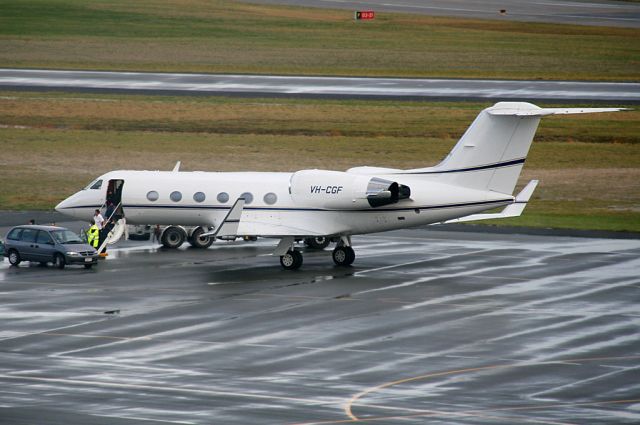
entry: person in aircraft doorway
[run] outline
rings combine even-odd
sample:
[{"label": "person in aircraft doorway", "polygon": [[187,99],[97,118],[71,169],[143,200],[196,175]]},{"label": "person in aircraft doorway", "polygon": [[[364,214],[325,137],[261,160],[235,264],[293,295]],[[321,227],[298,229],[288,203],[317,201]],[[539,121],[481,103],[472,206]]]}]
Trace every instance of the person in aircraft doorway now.
[{"label": "person in aircraft doorway", "polygon": [[87,234],[87,241],[89,245],[93,247],[97,250],[99,246],[100,235],[99,237],[100,231],[97,226],[95,222],[94,220],[92,226],[88,229]]},{"label": "person in aircraft doorway", "polygon": [[115,211],[115,207],[112,201],[110,200],[108,200],[106,206],[105,216],[107,221],[111,221]]},{"label": "person in aircraft doorway", "polygon": [[[98,247],[103,243],[107,236],[108,232],[105,227],[107,223],[106,223],[104,218],[101,214],[99,209],[96,209],[94,215],[94,222],[97,227],[99,231]],[[107,255],[106,251],[106,247],[98,254],[102,257],[106,257]]]},{"label": "person in aircraft doorway", "polygon": [[111,200],[107,200],[106,206],[105,217],[105,222],[103,226],[105,230],[105,234],[112,230],[117,220],[115,213],[115,206]]}]

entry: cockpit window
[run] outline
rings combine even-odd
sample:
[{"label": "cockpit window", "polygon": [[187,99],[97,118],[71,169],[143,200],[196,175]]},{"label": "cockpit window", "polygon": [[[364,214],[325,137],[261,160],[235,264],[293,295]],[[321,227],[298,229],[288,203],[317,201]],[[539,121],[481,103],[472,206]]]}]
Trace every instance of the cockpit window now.
[{"label": "cockpit window", "polygon": [[99,179],[92,182],[86,187],[85,186],[85,190],[88,189],[100,189],[102,184],[102,179]]}]

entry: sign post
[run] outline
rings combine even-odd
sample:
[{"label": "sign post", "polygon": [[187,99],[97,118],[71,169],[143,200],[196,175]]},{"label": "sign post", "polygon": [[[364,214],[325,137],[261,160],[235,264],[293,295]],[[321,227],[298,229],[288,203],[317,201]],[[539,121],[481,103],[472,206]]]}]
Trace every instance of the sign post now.
[{"label": "sign post", "polygon": [[371,10],[367,11],[355,11],[354,18],[356,20],[371,20],[375,19],[375,12]]}]

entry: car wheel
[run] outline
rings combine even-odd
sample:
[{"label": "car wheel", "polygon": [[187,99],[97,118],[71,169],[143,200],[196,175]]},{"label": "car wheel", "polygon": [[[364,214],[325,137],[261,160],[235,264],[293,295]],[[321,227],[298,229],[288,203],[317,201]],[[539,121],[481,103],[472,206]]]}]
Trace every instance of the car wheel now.
[{"label": "car wheel", "polygon": [[19,253],[15,250],[10,250],[8,256],[10,264],[16,266],[20,264],[21,260]]},{"label": "car wheel", "polygon": [[60,269],[64,269],[66,262],[64,256],[60,254],[56,254],[54,257],[54,266]]}]

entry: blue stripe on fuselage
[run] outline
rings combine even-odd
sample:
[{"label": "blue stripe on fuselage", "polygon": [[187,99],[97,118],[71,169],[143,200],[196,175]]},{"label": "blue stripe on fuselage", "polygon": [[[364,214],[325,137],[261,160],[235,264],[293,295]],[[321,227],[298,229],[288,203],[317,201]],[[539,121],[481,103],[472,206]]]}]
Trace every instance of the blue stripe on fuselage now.
[{"label": "blue stripe on fuselage", "polygon": [[466,168],[446,170],[423,171],[407,172],[398,172],[397,174],[421,175],[426,174],[440,174],[455,173],[475,171],[486,170],[495,168],[499,168],[512,166],[522,164],[524,164],[526,158],[521,158],[514,160],[496,163],[477,166]]}]

